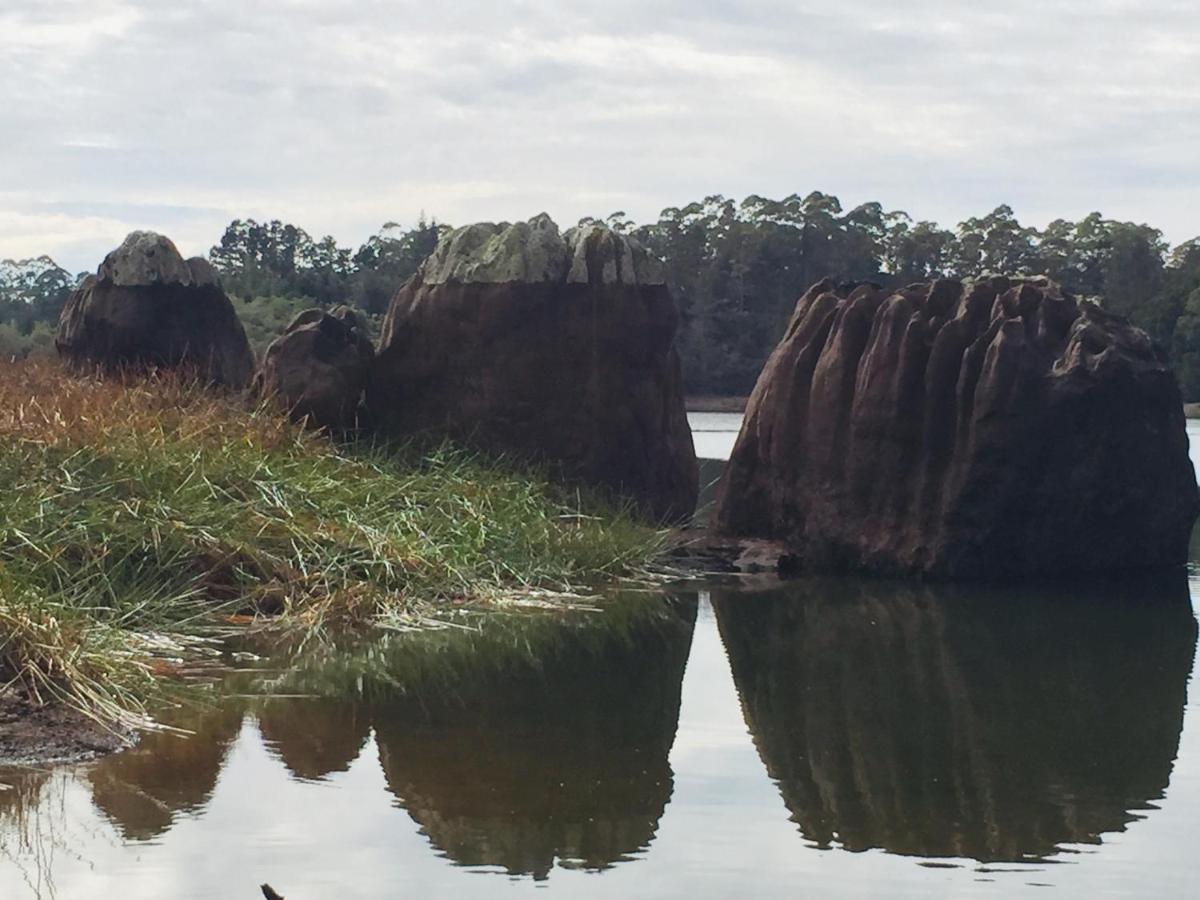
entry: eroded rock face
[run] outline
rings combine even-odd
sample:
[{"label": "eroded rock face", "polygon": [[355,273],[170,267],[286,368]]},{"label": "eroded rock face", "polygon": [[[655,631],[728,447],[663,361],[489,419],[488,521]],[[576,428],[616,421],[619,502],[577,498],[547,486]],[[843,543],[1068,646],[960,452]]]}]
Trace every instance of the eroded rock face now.
[{"label": "eroded rock face", "polygon": [[544,214],[526,223],[472,225],[447,235],[419,273],[400,289],[389,310],[366,399],[370,415],[381,428],[396,434],[446,434],[481,448],[551,465],[567,477],[592,483],[633,499],[656,518],[681,519],[693,512],[697,490],[696,460],[684,409],[679,362],[673,346],[677,316],[659,264],[634,241],[597,224],[562,233]]},{"label": "eroded rock face", "polygon": [[957,578],[1089,573],[1183,564],[1200,501],[1188,449],[1180,392],[1164,356],[1141,331],[1087,301],[1077,302],[1046,279],[1019,281],[996,277],[969,283],[944,281],[915,285],[890,294],[868,285],[845,290],[823,281],[801,298],[784,336],[756,384],[718,499],[717,531],[783,540],[811,567],[910,572]]},{"label": "eroded rock face", "polygon": [[361,399],[374,355],[374,348],[360,314],[342,305],[331,312],[318,309],[311,309],[298,314],[282,335],[268,347],[256,379],[256,389],[263,395],[277,398],[296,420],[305,420],[316,427],[338,430],[350,429],[357,423]]},{"label": "eroded rock face", "polygon": [[253,373],[254,359],[242,327],[230,301],[220,287],[216,271],[207,261],[199,258],[184,260],[172,242],[163,235],[141,231],[131,233],[72,294],[62,312],[55,342],[60,354],[70,362],[109,369],[136,366],[187,367],[214,383],[240,388],[248,383]]}]

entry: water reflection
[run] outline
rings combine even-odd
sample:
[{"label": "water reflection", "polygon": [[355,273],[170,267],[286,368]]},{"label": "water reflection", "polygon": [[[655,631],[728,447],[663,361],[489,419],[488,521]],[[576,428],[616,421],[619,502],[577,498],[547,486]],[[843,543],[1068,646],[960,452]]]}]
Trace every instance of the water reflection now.
[{"label": "water reflection", "polygon": [[[756,593],[711,589],[712,615],[691,597],[617,602],[603,614],[523,616],[482,629],[376,643],[314,661],[275,689],[327,697],[236,700],[181,722],[194,736],[152,735],[133,751],[78,768],[1,775],[0,896],[29,896],[27,885],[55,876],[62,896],[227,896],[269,880],[288,896],[473,896],[545,888],[573,898],[617,895],[781,896],[800,883],[823,895],[969,894],[980,874],[973,866],[931,869],[889,854],[990,861],[1046,858],[1121,830],[1171,789],[1171,802],[1122,840],[1120,852],[1089,853],[1083,866],[1042,866],[1036,878],[1087,895],[1153,875],[1157,894],[1185,894],[1187,830],[1197,817],[1196,728],[1179,738],[1197,629],[1182,576],[1097,591],[941,588],[849,580],[807,581]],[[804,840],[815,846],[890,851],[859,855],[808,852]],[[523,876],[517,879],[465,877],[463,867]],[[600,879],[564,869],[605,870],[618,869]]]},{"label": "water reflection", "polygon": [[149,840],[167,831],[180,815],[202,809],[211,797],[228,752],[241,728],[243,714],[240,704],[228,704],[219,709],[196,712],[171,724],[189,730],[191,734],[157,733],[144,736],[135,748],[102,760],[87,770],[94,804],[116,827],[126,840]]},{"label": "water reflection", "polygon": [[333,773],[347,771],[363,750],[369,738],[371,727],[371,713],[360,704],[329,698],[281,698],[266,701],[257,712],[259,729],[265,743],[296,779],[311,781],[322,780]]},{"label": "water reflection", "polygon": [[[555,866],[602,870],[648,847],[672,793],[673,776],[668,759],[678,725],[682,682],[696,620],[696,595],[616,598],[609,612],[516,617],[486,629],[379,642],[352,659],[335,654],[336,665],[302,667],[294,683],[331,696],[235,699],[170,722],[191,734],[147,734],[136,748],[78,769],[94,807],[128,843],[162,838],[184,817],[199,818],[209,804],[236,740],[258,737],[272,758],[297,782],[320,781],[349,770],[374,738],[385,787],[439,853],[456,864],[545,878]],[[48,804],[42,773],[5,779],[12,787],[0,793],[0,828],[12,830],[29,811]],[[245,805],[272,804],[271,796],[246,796]],[[369,699],[360,695],[365,683],[374,684]],[[353,696],[337,695],[352,683]],[[379,686],[390,677],[390,694]]]},{"label": "water reflection", "polygon": [[1103,833],[1118,831],[1164,794],[1177,750],[1197,632],[1183,572],[1097,589],[998,590],[924,586],[852,580],[814,580],[756,594],[717,594],[712,601],[747,721],[762,759],[803,835],[819,847],[873,848],[926,857],[964,857],[987,861],[1049,856],[1066,843],[1097,843]]},{"label": "water reflection", "polygon": [[611,641],[566,631],[538,667],[510,676],[501,689],[480,689],[436,709],[423,709],[419,718],[406,709],[377,719],[377,740],[388,787],[439,850],[459,865],[500,867],[509,873],[545,878],[554,865],[600,869],[629,857],[650,844],[671,794],[673,777],[668,761],[678,722],[682,681],[696,615],[696,600],[671,602],[671,614],[628,634],[611,633]]}]

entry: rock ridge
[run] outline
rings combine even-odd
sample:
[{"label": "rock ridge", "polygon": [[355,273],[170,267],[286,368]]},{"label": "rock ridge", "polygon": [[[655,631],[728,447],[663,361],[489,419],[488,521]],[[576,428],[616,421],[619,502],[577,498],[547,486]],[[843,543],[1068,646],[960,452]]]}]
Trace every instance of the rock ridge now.
[{"label": "rock ridge", "polygon": [[716,529],[725,534],[783,539],[810,567],[991,578],[1133,569],[1186,562],[1189,535],[1200,503],[1187,443],[1179,389],[1162,353],[1144,333],[1089,301],[1078,301],[1047,279],[1013,279],[997,276],[970,282],[939,280],[887,292],[874,285],[817,284],[803,296],[756,386],[718,498]]},{"label": "rock ridge", "polygon": [[578,226],[563,233],[548,215],[542,213],[526,222],[508,223],[477,223],[456,229],[441,240],[434,252],[421,267],[421,280],[428,285],[455,283],[468,284],[545,283],[653,285],[665,283],[665,268],[635,238],[620,234],[599,223]]}]

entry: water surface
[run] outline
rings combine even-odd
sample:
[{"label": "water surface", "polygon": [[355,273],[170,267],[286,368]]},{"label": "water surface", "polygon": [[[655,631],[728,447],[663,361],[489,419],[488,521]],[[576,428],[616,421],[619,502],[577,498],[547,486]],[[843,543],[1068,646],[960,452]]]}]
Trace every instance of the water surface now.
[{"label": "water surface", "polygon": [[[1198,874],[1194,835],[1200,824],[1200,711],[1187,693],[1196,654],[1198,580],[1183,571],[1096,587],[959,588],[852,579],[807,579],[780,586],[709,580],[663,594],[616,597],[609,613],[556,613],[503,623],[483,634],[453,633],[421,646],[398,637],[310,667],[277,688],[290,694],[330,693],[342,699],[234,697],[183,721],[193,737],[153,736],[131,751],[82,767],[4,774],[0,803],[0,897],[253,897],[267,880],[290,900],[400,896],[724,897],[845,896],[1193,896]],[[407,689],[375,695],[384,674]]]}]

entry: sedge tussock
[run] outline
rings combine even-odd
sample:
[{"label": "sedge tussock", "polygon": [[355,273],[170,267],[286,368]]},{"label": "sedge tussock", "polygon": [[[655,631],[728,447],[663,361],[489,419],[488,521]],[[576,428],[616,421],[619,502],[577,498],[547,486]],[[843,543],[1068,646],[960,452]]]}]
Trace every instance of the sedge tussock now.
[{"label": "sedge tussock", "polygon": [[68,702],[105,721],[143,721],[151,698],[171,666],[154,641],[187,642],[234,626],[297,630],[308,641],[338,629],[424,627],[446,609],[516,602],[551,602],[556,594],[577,602],[595,583],[644,571],[662,545],[663,534],[637,523],[627,512],[582,498],[527,470],[488,461],[449,445],[421,449],[338,442],[300,428],[268,404],[255,404],[174,373],[101,377],[69,372],[53,361],[0,363],[0,487],[6,499],[0,519],[0,684],[18,685],[40,700]]}]

